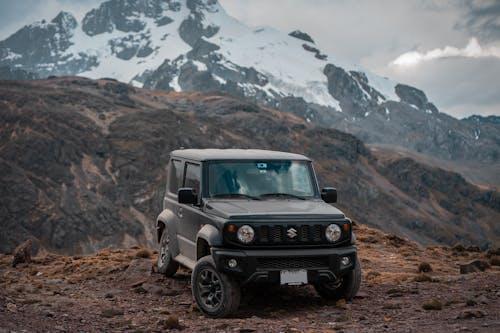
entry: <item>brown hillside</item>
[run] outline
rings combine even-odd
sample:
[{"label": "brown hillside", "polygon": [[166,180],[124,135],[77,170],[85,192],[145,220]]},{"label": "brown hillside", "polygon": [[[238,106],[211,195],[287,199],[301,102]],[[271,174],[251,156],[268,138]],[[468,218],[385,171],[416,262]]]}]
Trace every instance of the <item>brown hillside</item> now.
[{"label": "brown hillside", "polygon": [[264,108],[223,95],[194,93],[172,93],[139,89],[111,80],[96,81],[75,77],[33,81],[0,81],[0,220],[0,251],[7,252],[29,237],[34,237],[45,250],[62,253],[89,253],[108,246],[152,245],[152,231],[154,220],[161,210],[160,205],[165,183],[165,166],[170,151],[179,147],[262,148],[303,153],[314,159],[322,185],[333,185],[339,189],[339,208],[355,220],[399,235],[403,235],[424,244],[441,243],[453,245],[457,242],[485,247],[500,243],[500,206],[498,192],[480,190],[457,175],[440,169],[428,167],[412,160],[379,160],[354,136],[335,130],[312,126],[292,114]]}]

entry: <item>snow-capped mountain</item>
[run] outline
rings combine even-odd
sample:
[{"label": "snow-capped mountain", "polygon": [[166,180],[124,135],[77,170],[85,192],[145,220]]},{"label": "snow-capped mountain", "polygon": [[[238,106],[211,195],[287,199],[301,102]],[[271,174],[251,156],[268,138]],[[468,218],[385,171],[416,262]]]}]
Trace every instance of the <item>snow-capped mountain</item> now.
[{"label": "snow-capped mountain", "polygon": [[56,75],[78,75],[93,78],[109,77],[144,88],[183,91],[221,91],[285,111],[295,113],[309,122],[337,128],[357,135],[369,143],[396,144],[418,151],[449,159],[474,159],[497,162],[500,158],[500,149],[495,141],[496,128],[493,137],[481,135],[480,122],[464,122],[439,112],[422,91],[373,74],[354,65],[342,63],[334,55],[325,53],[308,34],[297,30],[289,34],[269,27],[251,28],[228,15],[216,0],[109,0],[88,12],[80,22],[70,13],[61,12],[53,20],[37,22],[24,27],[0,43],[0,66],[30,72],[41,77]]},{"label": "snow-capped mountain", "polygon": [[[0,44],[1,64],[24,69],[44,76],[53,75],[76,74],[93,78],[110,77],[139,86],[155,87],[159,85],[164,89],[183,90],[182,76],[194,72],[209,72],[208,83],[215,87],[234,85],[233,89],[250,96],[260,95],[272,98],[287,96],[303,97],[305,101],[341,110],[339,103],[329,92],[324,67],[329,62],[339,63],[331,56],[323,55],[308,35],[298,32],[290,35],[268,27],[251,29],[228,15],[216,0],[111,0],[88,12],[80,23],[70,13],[62,12],[50,22],[41,21],[23,28]],[[367,73],[370,85],[379,92],[378,96],[381,100],[396,99],[393,82]],[[363,90],[365,96],[370,99],[370,92]],[[161,73],[156,72],[163,63]]]}]

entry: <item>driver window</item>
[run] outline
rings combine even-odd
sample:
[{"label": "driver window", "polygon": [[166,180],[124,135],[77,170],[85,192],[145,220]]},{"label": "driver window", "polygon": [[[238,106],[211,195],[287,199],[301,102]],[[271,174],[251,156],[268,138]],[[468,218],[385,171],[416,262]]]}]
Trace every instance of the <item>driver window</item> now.
[{"label": "driver window", "polygon": [[200,193],[200,189],[201,169],[199,165],[188,163],[186,163],[185,170],[185,174],[184,183],[183,187],[186,187],[193,188],[198,195]]},{"label": "driver window", "polygon": [[169,177],[169,192],[177,195],[177,192],[179,188],[182,181],[182,162],[179,160],[171,160],[170,164]]}]

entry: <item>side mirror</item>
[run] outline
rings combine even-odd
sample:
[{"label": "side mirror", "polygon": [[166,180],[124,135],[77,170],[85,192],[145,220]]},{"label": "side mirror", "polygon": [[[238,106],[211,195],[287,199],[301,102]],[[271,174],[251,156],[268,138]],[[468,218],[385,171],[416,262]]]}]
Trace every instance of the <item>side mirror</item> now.
[{"label": "side mirror", "polygon": [[198,202],[198,197],[196,191],[192,188],[180,188],[178,191],[178,202],[182,204],[197,204]]},{"label": "side mirror", "polygon": [[337,190],[334,188],[330,187],[326,187],[321,190],[321,198],[327,203],[336,203],[337,201]]}]

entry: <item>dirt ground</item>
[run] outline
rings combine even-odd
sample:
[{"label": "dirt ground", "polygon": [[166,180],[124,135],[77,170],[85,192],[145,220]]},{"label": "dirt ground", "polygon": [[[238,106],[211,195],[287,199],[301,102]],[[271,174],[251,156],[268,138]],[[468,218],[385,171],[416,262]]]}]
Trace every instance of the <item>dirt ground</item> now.
[{"label": "dirt ground", "polygon": [[[10,267],[12,256],[0,255],[0,332],[160,332],[169,331],[196,332],[500,332],[500,267],[492,266],[483,272],[460,274],[458,265],[478,258],[494,264],[496,257],[480,252],[442,247],[423,248],[411,242],[362,226],[357,228],[361,261],[363,268],[363,281],[360,293],[351,303],[325,301],[318,296],[312,287],[281,287],[251,286],[244,288],[242,305],[237,315],[227,319],[209,319],[204,317],[192,302],[189,270],[180,270],[174,278],[167,278],[150,270],[156,255],[147,249],[105,249],[94,255],[69,257],[48,254],[34,258],[32,264],[22,264],[15,268]],[[430,264],[433,272],[419,273],[418,267],[423,262]]]}]

